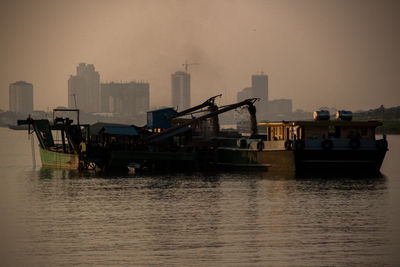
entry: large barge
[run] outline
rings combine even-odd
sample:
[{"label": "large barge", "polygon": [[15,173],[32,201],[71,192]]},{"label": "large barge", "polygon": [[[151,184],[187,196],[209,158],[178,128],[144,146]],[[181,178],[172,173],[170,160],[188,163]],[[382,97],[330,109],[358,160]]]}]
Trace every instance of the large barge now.
[{"label": "large barge", "polygon": [[[136,130],[129,135],[116,131],[112,127],[102,129],[97,135],[92,130],[87,146],[86,154],[88,161],[95,162],[100,169],[118,169],[133,163],[141,168],[160,170],[178,170],[186,169],[190,170],[212,168],[222,165],[229,164],[233,166],[252,167],[268,167],[264,162],[255,162],[249,154],[266,153],[261,151],[238,147],[237,143],[240,136],[238,133],[228,133],[220,130],[218,115],[238,108],[247,107],[251,118],[252,132],[257,133],[256,111],[253,103],[258,99],[249,99],[222,107],[217,107],[214,102],[215,96],[196,106],[180,112],[175,111],[172,107],[147,112],[147,123],[144,127],[130,126]],[[223,157],[218,153],[219,149],[225,148],[230,149],[235,147],[240,148],[240,152],[235,154],[234,158]]]},{"label": "large barge", "polygon": [[264,149],[271,150],[287,151],[288,157],[292,158],[295,169],[297,173],[320,171],[327,172],[379,172],[388,148],[388,145],[385,134],[381,139],[376,139],[375,128],[383,124],[377,121],[351,121],[351,115],[341,117],[340,112],[338,112],[335,120],[330,120],[327,114],[322,120],[316,115],[314,121],[301,121],[273,123],[269,122],[259,124],[259,128],[266,133],[266,139],[263,143]]},{"label": "large barge", "polygon": [[[175,170],[180,169],[200,169],[217,166],[221,159],[217,152],[219,147],[236,144],[238,135],[230,136],[220,130],[218,118],[219,114],[243,107],[247,107],[251,116],[252,131],[256,134],[257,128],[254,103],[257,99],[249,99],[219,108],[215,105],[214,100],[221,95],[210,98],[201,104],[178,113],[172,107],[148,112],[148,122],[146,126],[140,127],[133,125],[111,125],[105,124],[96,130],[88,125],[80,125],[79,120],[79,109],[57,109],[53,111],[53,122],[51,123],[47,120],[35,120],[30,117],[26,120],[19,120],[17,125],[28,125],[29,134],[35,133],[39,142],[41,160],[43,166],[77,169],[98,169],[106,171],[114,169],[123,169],[132,163],[141,168],[162,170],[161,169]],[[240,166],[263,166],[262,164],[254,161],[247,154],[264,153],[260,151],[251,151],[245,147],[241,152],[248,151],[244,153],[238,153],[232,162],[221,161],[222,163]],[[56,117],[55,112],[73,112],[77,114],[76,124],[67,117]]]},{"label": "large barge", "polygon": [[[53,116],[53,124],[46,120],[34,120],[30,118],[23,121],[17,121],[19,125],[29,125],[29,133],[35,132],[39,141],[40,153],[43,166],[78,169],[99,169],[105,171],[116,169],[126,169],[129,165],[141,169],[166,170],[187,170],[222,168],[259,169],[272,171],[301,172],[320,170],[325,171],[336,171],[379,172],[388,147],[386,137],[376,141],[375,128],[382,123],[375,121],[363,122],[352,121],[350,116],[340,116],[335,120],[329,120],[330,116],[316,116],[316,121],[270,122],[257,123],[254,103],[258,99],[249,99],[233,104],[221,107],[215,106],[215,96],[199,105],[180,112],[170,108],[149,111],[147,115],[147,124],[142,127],[133,125],[97,124],[92,126],[79,124],[79,111],[74,109],[60,109],[53,112],[77,112],[77,124],[72,124],[72,119]],[[250,115],[249,123],[251,131],[250,136],[244,137],[238,133],[220,131],[218,115],[238,108],[247,108]],[[53,132],[57,132],[58,139],[53,136]]]}]

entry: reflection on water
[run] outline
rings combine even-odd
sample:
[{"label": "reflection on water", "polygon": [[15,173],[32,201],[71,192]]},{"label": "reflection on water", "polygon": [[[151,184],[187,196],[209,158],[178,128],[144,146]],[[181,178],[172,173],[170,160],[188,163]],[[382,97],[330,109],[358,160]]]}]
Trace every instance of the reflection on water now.
[{"label": "reflection on water", "polygon": [[381,208],[388,205],[387,186],[385,177],[366,179],[343,178],[337,179],[314,178],[310,179],[285,179],[267,178],[265,173],[219,173],[166,174],[100,175],[92,172],[80,173],[75,171],[41,168],[25,173],[29,188],[26,194],[26,213],[21,216],[28,233],[24,236],[23,253],[28,262],[40,265],[51,263],[71,265],[80,263],[99,264],[154,264],[189,265],[195,262],[206,265],[221,263],[225,265],[262,265],[275,261],[276,265],[290,265],[294,261],[300,265],[350,265],[362,263],[388,263],[388,237],[387,210]]},{"label": "reflection on water", "polygon": [[400,142],[400,138],[388,142],[397,144],[389,152],[380,176],[339,176],[323,175],[296,177],[291,174],[244,172],[196,173],[111,173],[107,175],[99,173],[43,168],[31,169],[28,156],[22,156],[23,161],[18,162],[15,155],[10,158],[2,154],[0,189],[0,257],[13,266],[18,265],[50,266],[83,264],[88,265],[161,265],[186,266],[190,265],[239,266],[319,266],[323,265],[348,266],[375,266],[396,265],[392,257],[398,246],[398,228],[399,170],[398,163]]}]

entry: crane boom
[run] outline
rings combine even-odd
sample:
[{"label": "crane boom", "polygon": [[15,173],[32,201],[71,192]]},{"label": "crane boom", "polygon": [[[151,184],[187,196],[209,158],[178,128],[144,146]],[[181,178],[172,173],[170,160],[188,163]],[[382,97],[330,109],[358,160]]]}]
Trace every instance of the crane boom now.
[{"label": "crane boom", "polygon": [[188,114],[199,109],[209,106],[209,107],[214,105],[214,102],[217,97],[221,97],[223,95],[221,94],[214,96],[208,99],[204,102],[203,103],[196,106],[190,108],[177,113],[167,118],[167,119],[171,119],[183,116]]},{"label": "crane boom", "polygon": [[256,98],[250,98],[234,104],[229,105],[223,108],[217,110],[208,114],[206,114],[197,118],[195,118],[187,122],[170,128],[163,131],[144,138],[144,141],[147,142],[156,141],[155,139],[180,129],[204,120],[222,113],[238,108],[242,106],[247,105],[251,116],[251,124],[252,134],[256,134],[257,132],[257,128],[255,114],[255,109],[254,102],[260,99]]}]

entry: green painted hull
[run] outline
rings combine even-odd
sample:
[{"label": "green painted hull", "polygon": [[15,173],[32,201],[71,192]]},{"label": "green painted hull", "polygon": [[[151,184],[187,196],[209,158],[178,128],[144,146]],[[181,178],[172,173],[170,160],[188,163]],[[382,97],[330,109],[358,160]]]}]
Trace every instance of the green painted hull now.
[{"label": "green painted hull", "polygon": [[46,150],[42,148],[40,148],[40,154],[41,158],[42,166],[48,167],[61,168],[74,169],[78,169],[79,167],[79,157],[77,154],[73,154],[63,153]]}]

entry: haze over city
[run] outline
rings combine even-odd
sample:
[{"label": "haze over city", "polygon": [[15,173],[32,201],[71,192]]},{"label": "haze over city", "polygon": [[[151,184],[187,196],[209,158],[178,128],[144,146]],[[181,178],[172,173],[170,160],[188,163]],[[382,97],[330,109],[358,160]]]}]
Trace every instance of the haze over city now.
[{"label": "haze over city", "polygon": [[80,62],[94,64],[102,82],[117,81],[147,81],[150,85],[150,106],[171,106],[171,73],[181,69],[185,59],[200,64],[188,67],[191,74],[191,103],[196,104],[216,94],[225,94],[222,103],[235,102],[237,93],[249,85],[252,74],[263,72],[269,76],[269,94],[271,99],[284,98],[293,99],[293,109],[313,110],[323,106],[331,106],[353,110],[374,108],[380,105],[399,106],[400,64],[400,35],[398,29],[400,22],[400,2],[396,1],[39,1],[1,1],[0,6],[1,65],[0,78],[0,109],[8,110],[8,85],[22,79],[34,85],[34,108],[43,110],[60,106],[68,106],[68,80]]}]

